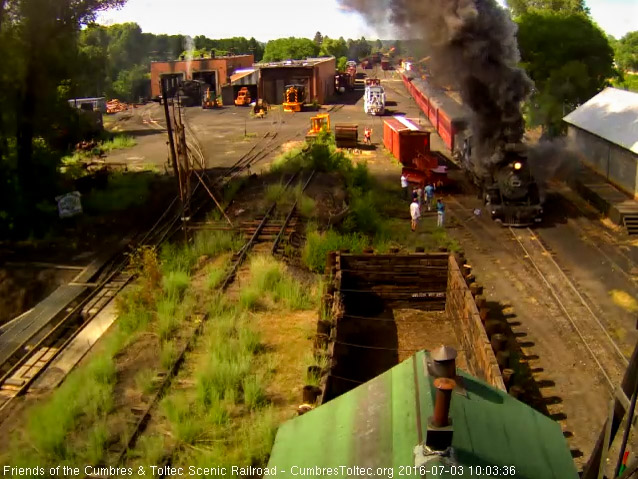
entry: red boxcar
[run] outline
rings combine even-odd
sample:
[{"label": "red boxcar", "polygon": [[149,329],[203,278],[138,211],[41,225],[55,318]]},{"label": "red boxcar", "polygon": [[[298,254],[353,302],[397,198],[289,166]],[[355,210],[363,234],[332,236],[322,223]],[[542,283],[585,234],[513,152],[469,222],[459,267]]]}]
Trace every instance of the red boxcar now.
[{"label": "red boxcar", "polygon": [[402,164],[409,166],[414,158],[420,155],[424,155],[430,151],[430,133],[421,129],[416,125],[403,117],[393,117],[388,119],[384,120],[384,145]]},{"label": "red boxcar", "polygon": [[403,117],[392,117],[384,121],[384,145],[400,162],[403,166],[402,173],[410,183],[423,184],[433,182],[440,186],[447,184],[447,175],[444,168],[439,168],[438,158],[430,152],[430,132],[423,130],[413,122]]}]

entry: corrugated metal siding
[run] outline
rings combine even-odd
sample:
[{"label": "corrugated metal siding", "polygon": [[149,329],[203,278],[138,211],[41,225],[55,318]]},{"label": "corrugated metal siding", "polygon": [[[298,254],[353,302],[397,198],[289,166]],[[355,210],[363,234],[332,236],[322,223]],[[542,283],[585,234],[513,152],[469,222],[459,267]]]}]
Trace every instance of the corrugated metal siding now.
[{"label": "corrugated metal siding", "polygon": [[638,155],[615,144],[581,129],[570,125],[568,129],[568,137],[572,146],[579,152],[582,160],[586,165],[615,185],[632,196],[638,195]]}]

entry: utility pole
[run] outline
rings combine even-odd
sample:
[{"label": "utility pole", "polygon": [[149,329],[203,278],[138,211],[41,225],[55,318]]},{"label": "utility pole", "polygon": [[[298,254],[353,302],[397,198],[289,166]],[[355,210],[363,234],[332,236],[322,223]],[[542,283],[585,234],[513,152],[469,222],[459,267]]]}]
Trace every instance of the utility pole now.
[{"label": "utility pole", "polygon": [[182,199],[182,190],[177,163],[175,144],[173,134],[172,122],[169,111],[168,102],[168,95],[166,83],[164,80],[160,80],[162,89],[162,101],[163,99],[165,117],[170,148],[171,162],[178,185],[178,191],[180,195]]},{"label": "utility pole", "polygon": [[[615,391],[614,398],[613,415],[607,420],[611,422],[609,434],[609,441],[607,444],[605,427],[603,427],[597,442],[584,469],[581,479],[596,479],[598,474],[604,452],[609,449],[621,425],[625,412],[633,412],[631,406],[630,398],[634,397],[634,392],[638,386],[638,343],[634,349],[633,353],[626,370],[620,387]],[[629,422],[628,427],[632,426]]]}]

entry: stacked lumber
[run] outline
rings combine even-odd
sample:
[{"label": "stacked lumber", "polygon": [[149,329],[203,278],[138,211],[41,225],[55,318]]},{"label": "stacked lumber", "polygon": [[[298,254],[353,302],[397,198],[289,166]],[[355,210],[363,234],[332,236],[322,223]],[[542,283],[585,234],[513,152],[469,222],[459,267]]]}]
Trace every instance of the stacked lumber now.
[{"label": "stacked lumber", "polygon": [[111,114],[119,112],[128,110],[129,109],[129,105],[127,103],[121,102],[117,99],[114,99],[107,102],[107,113]]}]

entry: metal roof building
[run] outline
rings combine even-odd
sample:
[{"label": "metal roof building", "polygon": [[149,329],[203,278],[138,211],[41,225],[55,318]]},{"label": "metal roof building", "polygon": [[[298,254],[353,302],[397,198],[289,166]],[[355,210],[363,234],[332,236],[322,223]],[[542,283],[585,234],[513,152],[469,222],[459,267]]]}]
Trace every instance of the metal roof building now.
[{"label": "metal roof building", "polygon": [[633,197],[638,198],[638,93],[612,88],[607,88],[564,118],[568,126],[568,135],[571,145],[580,152],[585,164],[618,188]]},{"label": "metal roof building", "polygon": [[[302,475],[313,477],[499,477],[506,475],[523,479],[569,479],[578,477],[567,443],[558,424],[510,396],[459,370],[449,411],[452,426],[435,431],[443,436],[432,436],[432,416],[435,420],[440,409],[433,377],[428,374],[429,353],[421,351],[380,376],[284,424],[279,428],[268,466],[277,469],[277,477],[295,477]],[[451,448],[440,454],[424,448],[423,444],[449,444],[449,429],[452,429]],[[422,464],[423,468],[415,469],[415,464]]]}]

